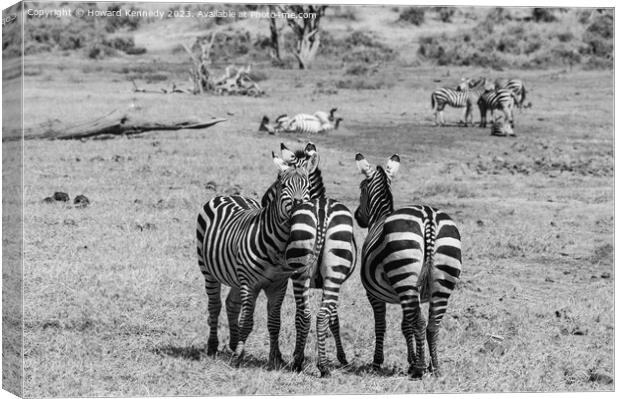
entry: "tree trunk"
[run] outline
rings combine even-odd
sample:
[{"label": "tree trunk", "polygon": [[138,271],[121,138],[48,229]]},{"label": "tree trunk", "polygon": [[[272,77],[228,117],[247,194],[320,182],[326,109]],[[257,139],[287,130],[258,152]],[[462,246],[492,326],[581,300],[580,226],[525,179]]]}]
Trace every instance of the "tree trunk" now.
[{"label": "tree trunk", "polygon": [[272,50],[272,56],[276,61],[281,62],[279,44],[279,33],[277,29],[276,18],[270,15],[276,11],[275,6],[269,5],[270,21],[271,44]]}]

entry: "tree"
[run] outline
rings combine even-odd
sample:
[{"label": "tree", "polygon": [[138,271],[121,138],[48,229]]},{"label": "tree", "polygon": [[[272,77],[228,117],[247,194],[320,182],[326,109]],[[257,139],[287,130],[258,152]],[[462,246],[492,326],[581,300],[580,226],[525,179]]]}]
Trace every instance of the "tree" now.
[{"label": "tree", "polygon": [[320,39],[319,24],[321,19],[325,14],[325,10],[328,6],[308,5],[288,5],[284,6],[279,6],[282,12],[289,15],[295,14],[298,18],[286,18],[287,23],[292,30],[296,37],[296,47],[293,53],[298,61],[300,69],[308,69],[315,57],[320,44]]}]

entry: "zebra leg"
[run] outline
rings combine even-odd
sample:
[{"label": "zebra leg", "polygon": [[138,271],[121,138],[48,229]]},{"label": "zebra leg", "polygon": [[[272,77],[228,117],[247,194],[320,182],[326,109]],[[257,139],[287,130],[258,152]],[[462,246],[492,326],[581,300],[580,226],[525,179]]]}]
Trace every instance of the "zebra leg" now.
[{"label": "zebra leg", "polygon": [[437,339],[439,331],[439,327],[441,320],[442,315],[439,315],[435,312],[434,314],[434,309],[429,309],[429,322],[426,331],[426,339],[429,347],[430,361],[428,368],[428,372],[436,376],[440,376],[439,365],[437,355]]},{"label": "zebra leg", "polygon": [[230,339],[229,346],[230,350],[234,353],[237,347],[239,339],[239,316],[241,305],[240,293],[239,289],[233,287],[229,292],[225,303],[228,320],[230,335]]},{"label": "zebra leg", "polygon": [[235,366],[239,366],[245,352],[245,343],[253,327],[254,320],[253,319],[256,300],[259,290],[257,289],[252,289],[247,285],[243,285],[240,290],[241,306],[241,311],[239,323],[239,340],[233,359],[233,363]]},{"label": "zebra leg", "polygon": [[375,322],[375,334],[376,342],[373,362],[372,366],[376,369],[380,369],[384,359],[383,347],[386,328],[386,303],[373,297],[368,296],[373,310]]},{"label": "zebra leg", "polygon": [[335,310],[334,304],[326,301],[324,295],[322,304],[317,315],[317,323],[316,327],[317,333],[318,361],[317,366],[322,377],[328,376],[330,373],[327,364],[325,343],[328,332],[332,314]]},{"label": "zebra leg", "polygon": [[215,355],[217,352],[219,344],[218,336],[217,335],[219,314],[221,310],[221,300],[220,296],[221,290],[221,284],[216,280],[207,272],[203,271],[205,279],[205,287],[208,298],[208,309],[209,317],[208,315],[209,335],[207,345],[207,355]]},{"label": "zebra leg", "polygon": [[342,343],[340,334],[339,317],[336,309],[334,309],[330,322],[329,326],[335,341],[336,348],[337,352],[337,358],[341,365],[344,366],[349,365],[344,350]]},{"label": "zebra leg", "polygon": [[[403,321],[403,327],[407,326],[407,333],[412,334],[415,339],[415,356],[411,364],[410,362],[409,373],[412,378],[421,378],[424,374],[426,368],[425,357],[425,322],[422,316],[419,301],[419,297],[416,292],[414,302],[405,304],[403,304],[403,318],[408,321]],[[411,336],[406,337],[408,348],[410,347],[409,341],[411,340]],[[403,329],[403,333],[405,333],[405,329]]]},{"label": "zebra leg", "polygon": [[268,368],[272,369],[276,368],[280,368],[283,364],[282,356],[279,347],[279,335],[281,324],[281,308],[288,284],[288,278],[278,281],[266,289],[266,295],[268,299],[267,307],[268,313],[268,329],[270,337],[270,350]]},{"label": "zebra leg", "polygon": [[310,279],[305,275],[301,275],[293,278],[293,288],[296,305],[295,328],[296,326],[296,341],[294,353],[293,370],[301,373],[305,355],[304,353],[310,325],[311,314],[309,308],[309,293]]}]

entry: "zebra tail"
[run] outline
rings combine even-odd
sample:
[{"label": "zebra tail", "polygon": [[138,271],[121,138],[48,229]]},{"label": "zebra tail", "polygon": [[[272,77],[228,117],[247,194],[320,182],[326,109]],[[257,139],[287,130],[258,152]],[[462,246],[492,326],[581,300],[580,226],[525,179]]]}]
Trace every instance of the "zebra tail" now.
[{"label": "zebra tail", "polygon": [[522,94],[521,98],[520,107],[522,107],[525,101],[526,95],[526,88],[524,84],[522,87]]},{"label": "zebra tail", "polygon": [[435,98],[434,94],[435,93],[431,94],[431,105],[433,111],[435,108]]},{"label": "zebra tail", "polygon": [[418,279],[418,285],[420,292],[421,303],[430,300],[432,280],[432,273],[434,260],[435,244],[435,227],[432,220],[426,220],[425,231],[425,257],[420,275]]}]

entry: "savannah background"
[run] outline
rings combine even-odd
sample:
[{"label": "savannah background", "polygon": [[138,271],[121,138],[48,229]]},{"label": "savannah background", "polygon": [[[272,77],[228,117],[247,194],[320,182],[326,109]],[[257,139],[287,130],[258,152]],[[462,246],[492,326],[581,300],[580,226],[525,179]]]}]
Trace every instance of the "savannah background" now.
[{"label": "savannah background", "polygon": [[[104,396],[452,392],[605,391],[614,390],[613,148],[613,11],[600,9],[351,7],[331,5],[321,21],[321,47],[310,69],[300,70],[291,52],[295,37],[281,20],[281,61],[269,57],[269,19],[131,19],[25,18],[24,70],[24,130],[31,137],[63,124],[78,125],[115,110],[154,121],[222,117],[228,121],[201,131],[155,132],[106,140],[62,141],[31,139],[24,141],[24,396]],[[401,173],[393,184],[396,205],[422,202],[444,209],[458,222],[463,240],[464,270],[441,329],[439,353],[444,375],[409,381],[398,306],[389,307],[386,359],[382,373],[368,371],[374,345],[373,317],[357,272],[344,284],[340,305],[341,332],[351,367],[339,369],[331,339],[328,347],[334,369],[330,378],[317,378],[314,327],[306,349],[306,367],[302,373],[266,369],[268,346],[264,295],[259,300],[245,360],[239,368],[230,367],[228,354],[206,357],[207,300],[195,255],[194,230],[198,208],[212,196],[237,192],[258,199],[276,176],[270,154],[283,142],[294,148],[311,140],[318,146],[328,194],[355,209],[360,178],[353,155],[362,151],[371,162],[382,164],[395,152],[401,154]],[[488,129],[458,127],[461,110],[446,110],[447,127],[433,127],[429,94],[440,86],[455,86],[463,76],[514,77],[524,79],[531,108],[516,113],[516,138],[491,137]],[[267,95],[261,97],[147,93],[134,92],[132,80],[141,88],[156,91],[176,85],[188,88],[189,59],[182,46],[216,29],[220,32],[211,55],[213,72],[220,73],[227,65],[252,65],[252,75]],[[273,136],[257,132],[261,117],[327,110],[333,106],[344,119],[339,130],[316,136]],[[18,23],[3,27],[3,86],[19,88],[20,52]],[[3,175],[15,172],[11,150],[18,152],[19,114],[3,116]],[[244,9],[243,5],[81,3],[81,8],[191,9]],[[294,301],[290,291],[284,302],[281,344],[286,361],[291,359],[294,342]],[[64,202],[42,202],[56,191],[86,195],[92,202],[83,209]],[[26,3],[25,8],[77,7],[78,3]],[[220,344],[227,343],[227,321],[220,315]],[[5,101],[20,101],[16,90],[4,92]],[[360,249],[366,232],[355,228]],[[4,268],[5,287],[15,278]],[[312,303],[315,310],[320,297],[315,291]],[[4,379],[15,377],[5,366]],[[20,326],[6,314],[3,321]]]}]

